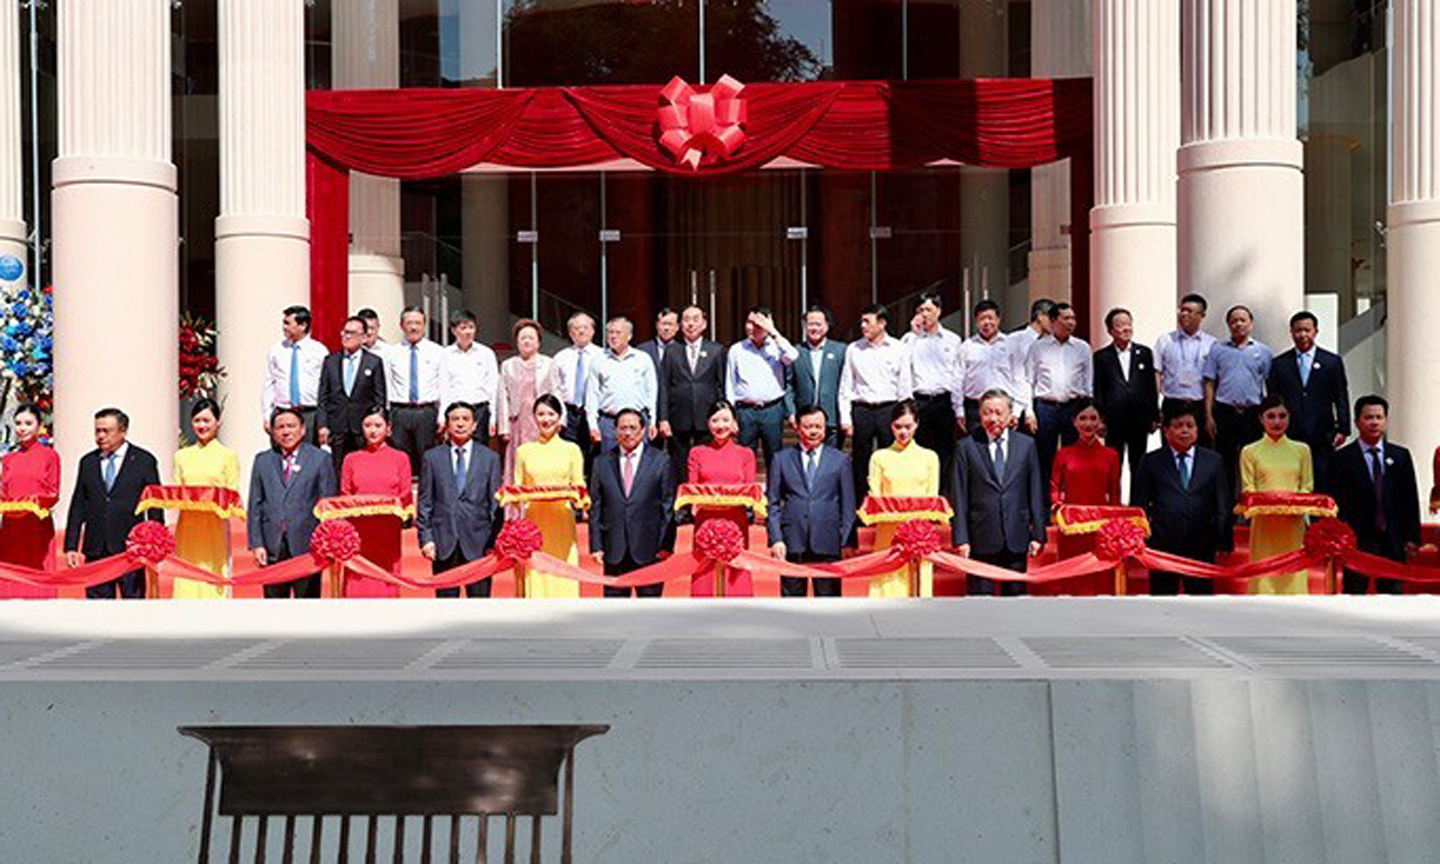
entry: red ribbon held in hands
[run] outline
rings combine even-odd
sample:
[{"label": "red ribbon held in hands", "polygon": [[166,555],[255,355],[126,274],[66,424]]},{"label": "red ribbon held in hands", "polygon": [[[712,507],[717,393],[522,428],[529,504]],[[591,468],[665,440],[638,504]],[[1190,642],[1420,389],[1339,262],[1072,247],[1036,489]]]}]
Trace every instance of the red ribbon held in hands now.
[{"label": "red ribbon held in hands", "polygon": [[676,158],[677,163],[687,165],[695,171],[708,156],[712,162],[728,158],[741,147],[745,138],[746,106],[740,95],[745,85],[725,74],[705,92],[699,92],[677,75],[660,92],[662,103],[658,110],[660,131],[659,143]]}]

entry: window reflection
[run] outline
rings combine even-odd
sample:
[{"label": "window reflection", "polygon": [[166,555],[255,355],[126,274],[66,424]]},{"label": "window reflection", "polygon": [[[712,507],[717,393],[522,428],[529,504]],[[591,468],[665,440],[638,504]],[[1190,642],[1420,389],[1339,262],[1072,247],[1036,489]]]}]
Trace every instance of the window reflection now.
[{"label": "window reflection", "polygon": [[698,80],[699,36],[699,0],[506,0],[503,25],[504,39],[505,85],[514,87],[601,84],[637,84],[663,82],[678,74],[692,81]]},{"label": "window reflection", "polygon": [[726,73],[744,81],[804,81],[830,77],[833,42],[831,35],[831,3],[824,0],[732,0],[725,2],[709,1],[705,8],[707,78],[713,80]]}]

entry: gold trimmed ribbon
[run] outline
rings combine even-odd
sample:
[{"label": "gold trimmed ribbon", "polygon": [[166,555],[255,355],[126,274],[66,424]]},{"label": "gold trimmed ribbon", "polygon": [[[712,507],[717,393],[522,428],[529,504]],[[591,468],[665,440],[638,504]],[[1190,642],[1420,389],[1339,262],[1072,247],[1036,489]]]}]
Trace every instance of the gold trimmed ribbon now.
[{"label": "gold trimmed ribbon", "polygon": [[208,513],[224,520],[233,517],[246,518],[246,513],[238,491],[226,487],[179,485],[149,485],[144,490],[134,512],[138,514],[151,509],[158,509]]},{"label": "gold trimmed ribbon", "polygon": [[744,507],[752,509],[756,516],[763,519],[767,514],[767,500],[763,486],[757,482],[748,484],[683,484],[678,487],[674,508],[678,511],[685,507]]},{"label": "gold trimmed ribbon", "polygon": [[505,506],[537,502],[548,502],[561,501],[571,503],[575,509],[589,509],[591,503],[588,488],[583,485],[559,484],[555,485],[504,485],[496,494],[497,501]]},{"label": "gold trimmed ribbon", "polygon": [[954,514],[949,501],[942,496],[871,496],[866,497],[857,514],[862,523],[867,526],[923,520],[948,525]]},{"label": "gold trimmed ribbon", "polygon": [[0,515],[9,514],[29,514],[41,519],[49,518],[51,510],[58,501],[58,496],[29,496],[0,501]]},{"label": "gold trimmed ribbon", "polygon": [[1108,505],[1082,505],[1062,504],[1056,512],[1054,522],[1063,535],[1070,536],[1090,534],[1099,532],[1107,522],[1117,519],[1121,519],[1129,521],[1142,529],[1148,537],[1152,531],[1144,509],[1139,507]]},{"label": "gold trimmed ribbon", "polygon": [[1245,518],[1253,518],[1257,516],[1313,516],[1330,518],[1338,515],[1338,507],[1331,496],[1315,493],[1300,493],[1268,492],[1266,493],[1247,493],[1242,496],[1234,511],[1238,515]]},{"label": "gold trimmed ribbon", "polygon": [[379,495],[350,495],[325,498],[316,503],[313,513],[319,521],[324,522],[339,519],[373,516],[393,516],[402,520],[413,518],[415,514],[415,505],[397,496]]}]

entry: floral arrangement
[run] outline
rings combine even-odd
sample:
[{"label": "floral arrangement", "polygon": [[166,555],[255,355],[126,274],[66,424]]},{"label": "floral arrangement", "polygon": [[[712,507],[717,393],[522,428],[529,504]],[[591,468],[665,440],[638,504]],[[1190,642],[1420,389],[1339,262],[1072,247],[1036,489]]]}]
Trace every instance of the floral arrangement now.
[{"label": "floral arrangement", "polygon": [[137,523],[130,531],[126,541],[126,553],[150,566],[157,565],[175,552],[177,543],[174,533],[162,523],[148,520]]},{"label": "floral arrangement", "polygon": [[361,542],[359,532],[351,522],[343,519],[336,519],[320,523],[312,534],[311,549],[315,556],[329,561],[342,563],[350,560],[359,554]]},{"label": "floral arrangement", "polygon": [[902,524],[897,530],[892,540],[891,548],[908,562],[920,561],[943,548],[943,540],[940,530],[932,523],[920,521],[913,521]]},{"label": "floral arrangement", "polygon": [[217,332],[212,322],[202,317],[186,313],[181,316],[179,331],[179,395],[183,398],[215,397],[220,380],[226,375],[225,370],[219,365],[216,347]]},{"label": "floral arrangement", "polygon": [[1122,561],[1140,554],[1146,547],[1146,530],[1129,519],[1112,519],[1104,524],[1098,533],[1095,556],[1105,561]]},{"label": "floral arrangement", "polygon": [[741,530],[735,523],[725,519],[713,519],[706,521],[694,534],[694,550],[700,558],[723,564],[729,564],[744,550],[745,538]]},{"label": "floral arrangement", "polygon": [[1357,551],[1357,537],[1352,527],[1336,518],[1322,518],[1310,525],[1304,536],[1304,550],[1309,554],[1329,558],[1338,558]]},{"label": "floral arrangement", "polygon": [[36,290],[20,282],[0,283],[0,349],[3,365],[0,374],[4,380],[4,394],[0,404],[33,403],[48,415],[53,406],[53,290],[50,285]]},{"label": "floral arrangement", "polygon": [[502,557],[517,561],[527,560],[532,554],[541,550],[544,542],[542,531],[536,523],[528,519],[506,520],[496,540],[495,552]]}]

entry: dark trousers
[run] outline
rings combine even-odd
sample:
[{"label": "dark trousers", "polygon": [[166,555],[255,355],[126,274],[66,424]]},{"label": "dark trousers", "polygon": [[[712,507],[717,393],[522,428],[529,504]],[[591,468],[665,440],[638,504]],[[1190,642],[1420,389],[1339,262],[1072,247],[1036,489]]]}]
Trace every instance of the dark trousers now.
[{"label": "dark trousers", "polygon": [[[1023,583],[1013,582],[998,583],[990,579],[967,574],[967,593],[971,595],[1020,596],[1027,594],[1028,586]],[[986,553],[972,553],[971,557],[977,561],[1023,574],[1027,568],[1027,552],[1016,553],[1003,550]]]},{"label": "dark trousers", "polygon": [[[780,576],[780,593],[782,597],[807,597],[807,582],[813,584],[813,597],[841,597],[841,581],[840,577],[828,578],[819,577],[812,579],[802,577]],[[801,564],[814,563],[825,563],[837,561],[839,557],[819,555],[807,552],[797,553],[787,551],[786,562]]]},{"label": "dark trousers", "polygon": [[835,425],[828,425],[824,444],[839,450],[843,450],[846,439],[844,432]]},{"label": "dark trousers", "polygon": [[1215,448],[1224,461],[1227,480],[1231,490],[1239,490],[1239,475],[1240,453],[1245,446],[1261,439],[1263,432],[1258,406],[1235,406],[1216,402],[1214,406],[1214,416],[1216,427]]},{"label": "dark trousers", "polygon": [[868,475],[870,458],[875,450],[890,447],[894,442],[894,436],[891,430],[891,416],[895,403],[889,402],[870,404],[852,403],[852,470],[857,501],[863,501],[868,494]]},{"label": "dark trousers", "polygon": [[146,587],[145,572],[143,569],[128,572],[110,581],[87,587],[86,592],[87,599],[117,599],[117,597],[125,599],[144,599],[146,595]]},{"label": "dark trousers", "polygon": [[[432,563],[432,574],[437,575],[471,562],[465,556],[458,542],[451,554],[443,558],[437,558]],[[488,577],[465,585],[465,596],[473,598],[487,598],[491,596],[493,577]],[[460,587],[436,589],[436,597],[455,598],[460,597]]]},{"label": "dark trousers", "polygon": [[583,406],[566,404],[565,426],[560,432],[560,437],[578,445],[583,455],[585,476],[588,478],[591,474],[594,456],[594,447],[590,437],[588,419]]},{"label": "dark trousers", "polygon": [[1195,417],[1198,427],[1198,435],[1197,444],[1208,449],[1214,449],[1214,442],[1209,435],[1206,429],[1204,404],[1203,400],[1189,400],[1170,397],[1163,397],[1162,402],[1162,417],[1169,413],[1171,406],[1175,406],[1175,410],[1187,410]]},{"label": "dark trousers", "polygon": [[313,406],[306,407],[302,405],[299,410],[305,425],[305,432],[303,440],[314,445],[318,446],[318,435],[319,429],[316,421],[317,413],[317,408]]},{"label": "dark trousers", "polygon": [[783,400],[778,400],[774,403],[764,407],[746,406],[742,405],[737,408],[737,416],[739,428],[739,443],[755,451],[761,465],[768,466],[776,453],[781,449],[785,411]]},{"label": "dark trousers", "polygon": [[1324,489],[1328,481],[1328,465],[1334,453],[1333,438],[1333,433],[1305,440],[1311,451],[1313,483],[1315,489]]},{"label": "dark trousers", "polygon": [[[318,573],[292,580],[263,586],[264,596],[268,599],[280,599],[292,597],[303,599],[318,599],[321,595],[321,576]],[[287,537],[282,536],[280,547],[276,554],[269,559],[269,563],[276,563],[293,558],[289,550]]]},{"label": "dark trousers", "polygon": [[[663,582],[651,585],[639,586],[633,588],[603,586],[604,597],[628,597],[632,596],[641,597],[661,597],[663,592]],[[613,577],[625,575],[655,562],[653,561],[642,564],[636,562],[628,553],[620,563],[612,564],[606,563],[603,568],[604,575]]]},{"label": "dark trousers", "polygon": [[687,481],[688,475],[688,457],[691,450],[696,447],[701,446],[711,439],[707,430],[687,430],[685,431],[675,431],[669,452],[670,460],[671,483],[673,488]]},{"label": "dark trousers", "polygon": [[[1347,569],[1343,572],[1342,591],[1346,594],[1368,594],[1370,578],[1355,571]],[[1379,556],[1403,564],[1406,558],[1403,548],[1398,551],[1385,548],[1382,544],[1359,542],[1357,545],[1360,551]],[[1375,578],[1375,594],[1404,594],[1404,583],[1400,580],[1384,578]]]},{"label": "dark trousers", "polygon": [[916,443],[936,453],[940,461],[940,493],[948,497],[950,490],[953,459],[957,432],[955,411],[948,392],[934,395],[919,395],[915,397],[918,416],[918,427],[915,434]]},{"label": "dark trousers", "polygon": [[1037,430],[1035,436],[1036,449],[1041,469],[1042,489],[1047,495],[1055,456],[1060,446],[1073,443],[1079,438],[1073,424],[1074,401],[1058,402],[1037,399],[1034,406],[1037,422]]},{"label": "dark trousers", "polygon": [[412,476],[418,476],[424,452],[436,443],[436,431],[438,412],[434,403],[419,405],[396,404],[392,411],[392,431],[391,442],[395,448],[405,452],[410,460]]},{"label": "dark trousers", "polygon": [[364,447],[362,433],[336,429],[332,429],[329,436],[329,446],[337,478],[342,468],[345,456]]},{"label": "dark trousers", "polygon": [[[490,403],[483,403],[473,404],[472,407],[476,423],[473,439],[481,446],[489,447],[491,440],[489,432],[489,427],[491,415]],[[444,410],[445,406],[440,406],[440,410]]]},{"label": "dark trousers", "polygon": [[1120,454],[1122,466],[1128,461],[1130,471],[1133,475],[1147,451],[1148,439],[1151,431],[1149,422],[1134,423],[1120,417],[1104,417],[1106,429],[1105,444]]},{"label": "dark trousers", "polygon": [[[1173,596],[1179,594],[1182,583],[1185,595],[1214,595],[1214,585],[1208,578],[1185,576],[1167,571],[1152,570],[1149,575],[1150,594],[1156,596]],[[1214,563],[1216,556],[1215,550],[1176,547],[1166,548],[1156,544],[1156,549],[1207,563]]]}]

